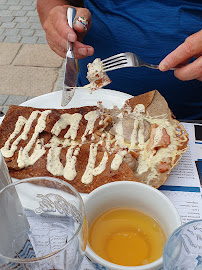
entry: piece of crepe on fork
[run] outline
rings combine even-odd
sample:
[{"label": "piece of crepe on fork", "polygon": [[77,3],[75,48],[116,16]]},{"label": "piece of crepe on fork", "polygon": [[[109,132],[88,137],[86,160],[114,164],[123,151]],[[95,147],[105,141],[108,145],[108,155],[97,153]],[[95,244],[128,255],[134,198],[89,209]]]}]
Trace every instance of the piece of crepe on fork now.
[{"label": "piece of crepe on fork", "polygon": [[80,192],[88,193],[104,184],[115,181],[139,181],[157,188],[165,182],[171,170],[176,164],[187,146],[188,136],[182,125],[174,119],[166,101],[158,92],[156,90],[134,97],[126,101],[122,109],[108,109],[103,107],[101,103],[96,106],[87,106],[79,108],[63,109],[41,109],[11,105],[0,127],[0,148],[7,164],[11,176],[19,179],[36,176],[50,176],[62,179],[70,183]]},{"label": "piece of crepe on fork", "polygon": [[102,88],[111,83],[111,79],[108,76],[103,70],[102,62],[100,58],[96,58],[93,62],[88,64],[87,66],[88,70],[87,74],[87,78],[89,82],[89,84],[84,86],[84,88],[89,88],[91,92],[98,89]]}]

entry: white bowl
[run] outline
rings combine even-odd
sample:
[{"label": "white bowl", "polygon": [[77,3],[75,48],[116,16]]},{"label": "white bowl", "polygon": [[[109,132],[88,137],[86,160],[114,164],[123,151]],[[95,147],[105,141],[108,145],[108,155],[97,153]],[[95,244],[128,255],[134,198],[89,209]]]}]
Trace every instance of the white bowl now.
[{"label": "white bowl", "polygon": [[[84,201],[86,214],[89,228],[95,219],[95,218],[104,212],[112,208],[119,207],[131,207],[137,210],[149,215],[155,219],[164,231],[166,238],[168,238],[173,231],[181,225],[181,220],[179,215],[175,207],[167,197],[157,189],[141,183],[129,181],[122,181],[118,182],[113,182],[102,186],[98,188],[93,191],[86,197]],[[86,252],[87,257],[94,263],[97,263],[104,266],[109,269],[114,270],[158,270],[162,267],[163,263],[163,259],[162,257],[155,261],[149,264],[141,266],[121,266],[107,261],[103,259],[94,252],[93,251],[88,242]]]}]

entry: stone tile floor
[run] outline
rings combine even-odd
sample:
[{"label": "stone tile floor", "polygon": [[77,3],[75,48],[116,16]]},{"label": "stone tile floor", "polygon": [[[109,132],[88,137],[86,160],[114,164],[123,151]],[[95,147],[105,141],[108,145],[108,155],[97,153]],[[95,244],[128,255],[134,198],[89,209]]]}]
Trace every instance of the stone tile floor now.
[{"label": "stone tile floor", "polygon": [[63,59],[50,50],[45,38],[45,33],[40,23],[36,7],[36,0],[0,0],[0,83],[0,111],[6,113],[10,104],[18,105],[31,98],[37,96],[54,91],[60,90],[62,88],[64,59]]}]

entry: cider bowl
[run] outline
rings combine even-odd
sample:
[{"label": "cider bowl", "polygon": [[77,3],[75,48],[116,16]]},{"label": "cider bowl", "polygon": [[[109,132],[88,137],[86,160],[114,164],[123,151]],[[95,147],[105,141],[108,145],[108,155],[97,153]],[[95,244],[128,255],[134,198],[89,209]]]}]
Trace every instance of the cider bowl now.
[{"label": "cider bowl", "polygon": [[[128,208],[136,210],[149,216],[155,220],[163,230],[166,240],[173,231],[181,225],[181,219],[175,207],[169,199],[160,191],[150,186],[138,182],[126,181],[119,181],[106,184],[92,191],[84,200],[86,215],[89,229],[92,225],[97,217],[109,210],[119,208]],[[163,252],[159,258],[152,262],[147,264],[136,266],[127,266],[113,263],[96,254],[93,250],[89,242],[87,242],[86,255],[91,261],[93,263],[97,264],[97,269],[103,269],[102,266],[110,270],[158,270],[162,268],[163,264]]]}]

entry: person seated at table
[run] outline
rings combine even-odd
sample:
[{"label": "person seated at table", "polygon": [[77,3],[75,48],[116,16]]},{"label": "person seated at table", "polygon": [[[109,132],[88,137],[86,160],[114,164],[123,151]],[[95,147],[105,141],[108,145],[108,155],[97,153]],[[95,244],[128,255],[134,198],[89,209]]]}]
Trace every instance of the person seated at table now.
[{"label": "person seated at table", "polygon": [[[159,64],[159,70],[155,70],[144,67],[134,68],[127,68],[110,71],[108,74],[112,81],[108,88],[124,92],[133,95],[138,95],[151,90],[156,89],[165,97],[173,113],[177,119],[202,119],[202,23],[201,17],[202,13],[202,6],[199,0],[175,0],[163,1],[157,0],[147,1],[117,0],[84,0],[84,4],[79,0],[72,1],[60,0],[37,0],[37,8],[40,20],[46,34],[47,41],[51,49],[60,56],[65,58],[67,47],[67,41],[74,42],[74,50],[75,56],[79,61],[78,86],[83,86],[89,83],[86,78],[87,70],[87,64],[97,58],[104,59],[116,54],[124,52],[133,52],[146,62],[153,64]],[[77,12],[74,24],[74,32],[68,25],[66,16],[67,8],[71,5],[75,7]],[[175,71],[169,70],[176,67]]]}]

